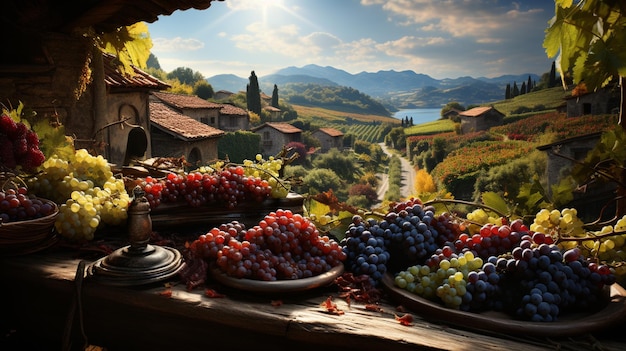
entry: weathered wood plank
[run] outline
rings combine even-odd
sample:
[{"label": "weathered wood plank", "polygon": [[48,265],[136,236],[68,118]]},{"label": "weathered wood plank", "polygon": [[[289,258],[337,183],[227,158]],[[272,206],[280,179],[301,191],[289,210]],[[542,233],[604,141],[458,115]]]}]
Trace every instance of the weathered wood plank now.
[{"label": "weathered wood plank", "polygon": [[[168,287],[160,283],[145,287],[117,287],[100,284],[87,278],[83,283],[82,291],[85,328],[91,339],[116,349],[150,344],[152,349],[167,349],[181,343],[190,347],[218,343],[231,349],[243,349],[268,343],[286,349],[297,346],[299,350],[318,349],[322,347],[341,348],[346,350],[369,349],[402,350],[544,350],[555,347],[549,344],[533,343],[530,339],[522,340],[473,332],[431,323],[416,315],[412,325],[404,326],[395,320],[396,308],[393,302],[383,301],[380,312],[366,310],[363,304],[355,303],[348,305],[333,287],[322,288],[309,292],[290,294],[286,296],[271,296],[242,292],[220,286],[210,280],[206,284],[225,294],[226,298],[210,298],[205,296],[202,287],[188,292],[181,283]],[[12,286],[9,298],[25,314],[41,319],[40,323],[63,324],[73,296],[76,268],[80,260],[73,258],[71,252],[58,251],[1,259],[0,279]],[[344,315],[329,314],[319,305],[330,295]],[[271,302],[277,298],[283,301],[278,307]],[[171,298],[161,294],[171,288]],[[142,330],[151,330],[147,335],[138,332]],[[35,327],[39,322],[32,320]]]}]

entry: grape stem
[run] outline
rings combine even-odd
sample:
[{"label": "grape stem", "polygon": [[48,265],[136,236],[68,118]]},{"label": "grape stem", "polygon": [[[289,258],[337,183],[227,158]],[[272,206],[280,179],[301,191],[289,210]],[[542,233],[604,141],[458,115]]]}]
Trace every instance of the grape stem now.
[{"label": "grape stem", "polygon": [[509,215],[503,214],[498,210],[494,208],[484,204],[473,202],[455,199],[439,199],[435,199],[424,202],[424,206],[427,206],[439,203],[446,204],[460,204],[474,206],[483,208],[495,213],[501,217],[509,218]]}]

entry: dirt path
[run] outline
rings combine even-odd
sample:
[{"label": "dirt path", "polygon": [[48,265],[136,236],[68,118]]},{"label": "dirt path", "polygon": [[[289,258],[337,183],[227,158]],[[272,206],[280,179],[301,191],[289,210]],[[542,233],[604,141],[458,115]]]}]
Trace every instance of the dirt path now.
[{"label": "dirt path", "polygon": [[[402,198],[407,198],[414,194],[415,174],[416,173],[414,168],[408,160],[404,157],[400,157],[401,164],[402,170],[402,186],[400,190]],[[385,192],[387,191],[389,185],[388,174],[379,174],[381,181],[380,185],[377,192],[380,202],[384,199]],[[383,151],[390,157],[394,155],[383,143],[379,143]]]}]

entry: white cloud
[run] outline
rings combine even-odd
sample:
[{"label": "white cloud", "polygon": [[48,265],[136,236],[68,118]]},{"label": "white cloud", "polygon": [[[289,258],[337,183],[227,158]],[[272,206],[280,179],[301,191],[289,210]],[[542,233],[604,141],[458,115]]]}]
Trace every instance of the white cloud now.
[{"label": "white cloud", "polygon": [[202,41],[192,38],[186,38],[177,37],[173,38],[152,38],[153,46],[152,51],[156,53],[173,52],[190,51],[194,51],[202,49],[204,47],[204,43]]}]

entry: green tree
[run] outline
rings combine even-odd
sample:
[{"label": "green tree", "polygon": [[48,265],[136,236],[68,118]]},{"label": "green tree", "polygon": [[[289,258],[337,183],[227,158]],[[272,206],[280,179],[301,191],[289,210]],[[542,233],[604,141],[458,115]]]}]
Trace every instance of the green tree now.
[{"label": "green tree", "polygon": [[518,87],[516,83],[517,82],[514,82],[512,90],[512,97],[516,97],[516,96],[520,95],[520,92]]},{"label": "green tree", "polygon": [[511,88],[510,83],[507,83],[505,93],[505,99],[511,99]]},{"label": "green tree", "polygon": [[279,108],[279,104],[278,89],[276,84],[274,84],[273,92],[272,93],[271,106],[277,108]]},{"label": "green tree", "polygon": [[151,53],[150,54],[146,63],[146,67],[149,68],[153,68],[158,70],[162,70],[162,69],[159,62],[157,57]]},{"label": "green tree", "polygon": [[311,194],[316,194],[332,190],[339,200],[345,200],[347,193],[344,183],[342,180],[333,170],[324,168],[317,168],[309,171],[302,181],[308,188],[308,192]]},{"label": "green tree", "polygon": [[167,75],[167,79],[177,79],[181,83],[193,87],[197,82],[205,79],[201,73],[193,71],[191,68],[183,67],[178,67]]},{"label": "green tree", "polygon": [[531,91],[533,87],[533,83],[532,83],[530,75],[529,74],[526,86],[526,92],[531,92]]},{"label": "green tree", "polygon": [[555,61],[553,61],[551,67],[551,69],[549,73],[548,82],[548,88],[551,88],[556,86],[556,66]]},{"label": "green tree", "polygon": [[404,132],[404,129],[400,127],[392,128],[389,133],[385,137],[385,144],[397,150],[400,150],[406,146],[406,136]]},{"label": "green tree", "polygon": [[193,87],[193,94],[201,98],[206,100],[212,98],[214,95],[214,91],[212,86],[205,80],[199,80],[201,81],[197,81]]},{"label": "green tree", "polygon": [[336,148],[332,148],[327,153],[320,155],[312,161],[315,168],[325,168],[333,170],[340,177],[348,182],[352,183],[356,179],[362,175],[362,171],[353,154],[341,152]]},{"label": "green tree", "polygon": [[247,105],[247,109],[255,113],[261,117],[261,108],[262,110],[258,78],[253,70],[249,78],[249,83],[246,89]]}]

